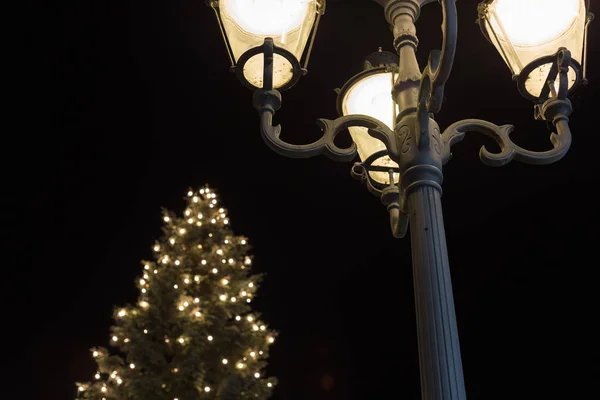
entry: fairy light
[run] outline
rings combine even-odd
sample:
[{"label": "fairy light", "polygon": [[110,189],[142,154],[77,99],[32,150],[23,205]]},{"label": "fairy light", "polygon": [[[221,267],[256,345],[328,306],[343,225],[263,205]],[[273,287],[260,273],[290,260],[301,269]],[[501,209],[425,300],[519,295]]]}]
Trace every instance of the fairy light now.
[{"label": "fairy light", "polygon": [[263,355],[263,351],[261,351],[263,350],[259,351],[259,355]]},{"label": "fairy light", "polygon": [[268,337],[268,339],[267,339],[269,343],[272,343],[276,340],[272,337]]},{"label": "fairy light", "polygon": [[200,302],[200,299],[196,297],[194,300],[194,301],[196,304]]},{"label": "fairy light", "polygon": [[218,273],[218,269],[217,268],[213,268],[212,271],[212,273],[217,274]]},{"label": "fairy light", "polygon": [[107,389],[104,385],[101,389],[102,392],[105,393],[106,393]]},{"label": "fairy light", "polygon": [[165,338],[165,343],[169,343],[169,339],[167,338]]},{"label": "fairy light", "polygon": [[250,351],[250,356],[254,358],[256,354],[253,350],[251,353]]},{"label": "fairy light", "polygon": [[227,285],[229,282],[228,280],[224,278],[224,279],[221,280],[221,282],[223,285]]},{"label": "fairy light", "polygon": [[246,291],[242,291],[241,294],[242,297],[244,297],[248,294],[247,293]]},{"label": "fairy light", "polygon": [[169,259],[169,256],[167,255],[165,255],[162,260],[163,265],[164,264],[168,263]]},{"label": "fairy light", "polygon": [[144,267],[145,270],[149,270],[150,268],[150,267],[147,263]]},{"label": "fairy light", "polygon": [[184,281],[184,283],[189,284],[190,282],[189,278],[185,278]]},{"label": "fairy light", "polygon": [[202,314],[198,311],[195,313],[196,318],[197,317],[201,317]]},{"label": "fairy light", "polygon": [[260,373],[256,372],[254,375],[255,378],[260,378]]},{"label": "fairy light", "polygon": [[158,270],[156,268],[153,272],[154,274],[158,274]]},{"label": "fairy light", "polygon": [[223,255],[223,250],[221,249],[217,249],[216,252],[218,255]]},{"label": "fairy light", "polygon": [[192,191],[188,191],[187,195],[189,196],[187,197],[190,197],[194,194],[193,193]]},{"label": "fairy light", "polygon": [[197,203],[199,200],[198,196],[194,196],[193,199],[194,203]]},{"label": "fairy light", "polygon": [[226,259],[222,259],[222,263],[225,264],[227,263],[227,260]]},{"label": "fairy light", "polygon": [[213,339],[213,336],[210,335],[207,337],[208,341],[213,341],[214,337]]},{"label": "fairy light", "polygon": [[96,378],[94,379],[100,379],[100,377],[101,377],[99,373],[96,373],[94,377]]},{"label": "fairy light", "polygon": [[251,299],[249,297],[246,301],[247,303],[251,303]]},{"label": "fairy light", "polygon": [[213,195],[213,199],[211,203],[213,204],[217,204],[216,198],[215,200]]},{"label": "fairy light", "polygon": [[113,336],[112,339],[112,341],[117,342],[118,341],[118,337],[117,336]]},{"label": "fairy light", "polygon": [[117,374],[116,376],[116,371],[113,371],[110,376],[112,379],[116,378]]},{"label": "fairy light", "polygon": [[197,220],[196,225],[200,227],[201,225],[202,227],[202,222],[198,221]]},{"label": "fairy light", "polygon": [[145,285],[146,281],[144,279],[140,279],[139,282],[140,285]]},{"label": "fairy light", "polygon": [[240,362],[240,363],[237,364],[237,368],[240,369],[244,368],[244,364]]},{"label": "fairy light", "polygon": [[236,298],[235,297],[231,297],[230,301],[232,302],[236,302]]},{"label": "fairy light", "polygon": [[253,321],[253,317],[252,316],[248,316],[247,319],[250,323],[251,322]]},{"label": "fairy light", "polygon": [[94,351],[92,354],[94,358],[99,356],[99,352],[98,351]]},{"label": "fairy light", "polygon": [[184,308],[183,306],[179,306],[178,308],[181,312],[182,310],[183,312]]},{"label": "fairy light", "polygon": [[259,329],[258,325],[253,325],[253,329],[254,331],[258,331]]},{"label": "fairy light", "polygon": [[121,378],[117,378],[117,384],[119,384],[119,385],[123,383],[121,382],[123,382]]},{"label": "fairy light", "polygon": [[221,207],[219,210],[219,213],[223,213],[224,211],[223,207],[222,209]]},{"label": "fairy light", "polygon": [[170,238],[169,242],[170,242],[171,245],[175,244],[175,239],[174,238]]},{"label": "fairy light", "polygon": [[210,392],[211,388],[207,386],[204,388],[205,392]]},{"label": "fairy light", "polygon": [[146,293],[146,289],[144,288],[142,288],[141,291],[142,293]]},{"label": "fairy light", "polygon": [[82,392],[86,389],[82,386],[79,386],[78,389],[81,393]]},{"label": "fairy light", "polygon": [[145,301],[141,301],[140,304],[141,307],[144,308],[148,307],[149,305],[149,303]]},{"label": "fairy light", "polygon": [[192,218],[190,218],[187,220],[188,224],[192,224],[194,221],[194,219]]},{"label": "fairy light", "polygon": [[184,228],[180,228],[179,231],[179,233],[183,235],[184,234],[186,233],[186,229]]},{"label": "fairy light", "polygon": [[153,248],[154,251],[156,252],[160,251],[160,247],[159,245],[155,245]]},{"label": "fairy light", "polygon": [[173,289],[178,289],[178,285],[176,284],[175,283],[173,287],[175,288]]},{"label": "fairy light", "polygon": [[267,385],[269,388],[273,386],[271,382],[268,382]]},{"label": "fairy light", "polygon": [[180,265],[180,260],[176,260],[175,263],[175,265]]},{"label": "fairy light", "polygon": [[200,276],[199,275],[195,275],[194,277],[194,281],[197,282],[201,281],[200,280]]},{"label": "fairy light", "polygon": [[173,368],[172,372],[175,373],[179,372],[178,371],[178,368]]},{"label": "fairy light", "polygon": [[211,219],[211,223],[215,224],[216,223],[216,219],[212,218],[214,219]]},{"label": "fairy light", "polygon": [[127,343],[131,340],[129,338],[125,338],[124,341],[124,343]]},{"label": "fairy light", "polygon": [[251,264],[251,259],[247,257],[246,256],[245,263],[247,265]]},{"label": "fairy light", "polygon": [[149,279],[149,275],[148,274],[144,274],[143,277],[145,279]]},{"label": "fairy light", "polygon": [[147,331],[149,330],[145,329],[143,330],[144,334],[147,334],[149,332]]},{"label": "fairy light", "polygon": [[125,310],[121,310],[118,312],[118,316],[121,317],[125,316],[126,315],[126,311]]},{"label": "fairy light", "polygon": [[224,241],[224,244],[228,244],[229,242],[228,238],[227,240],[226,238]]},{"label": "fairy light", "polygon": [[261,325],[260,328],[260,330],[264,331],[266,329],[265,325]]},{"label": "fairy light", "polygon": [[191,211],[188,209],[185,210],[185,215],[188,216],[191,214]]},{"label": "fairy light", "polygon": [[213,237],[213,234],[211,233],[210,232],[208,236],[210,237]]},{"label": "fairy light", "polygon": [[190,304],[186,301],[184,303],[185,308],[186,307]]},{"label": "fairy light", "polygon": [[197,216],[198,219],[202,219],[203,217],[203,216],[200,212]]},{"label": "fairy light", "polygon": [[227,296],[223,294],[219,296],[220,300],[225,301],[227,298]]},{"label": "fairy light", "polygon": [[170,217],[166,216],[163,218],[165,222],[169,222],[170,221]]},{"label": "fairy light", "polygon": [[252,288],[254,285],[251,281],[248,285],[248,287]]},{"label": "fairy light", "polygon": [[231,264],[235,263],[234,262],[234,259],[232,258],[231,258],[227,261]]},{"label": "fairy light", "polygon": [[207,262],[204,258],[202,261],[201,259],[201,264],[204,265],[208,264],[207,263]]},{"label": "fairy light", "polygon": [[229,222],[229,220],[228,219],[224,219],[223,222],[226,226]]},{"label": "fairy light", "polygon": [[129,367],[131,368],[129,369],[135,369],[135,364],[134,363],[130,363]]},{"label": "fairy light", "polygon": [[179,338],[178,340],[182,345],[185,341],[184,338]]},{"label": "fairy light", "polygon": [[235,317],[236,321],[240,321],[241,319],[241,318],[239,315]]},{"label": "fairy light", "polygon": [[228,360],[227,359],[223,359],[222,362],[223,364],[227,364],[228,362]]}]

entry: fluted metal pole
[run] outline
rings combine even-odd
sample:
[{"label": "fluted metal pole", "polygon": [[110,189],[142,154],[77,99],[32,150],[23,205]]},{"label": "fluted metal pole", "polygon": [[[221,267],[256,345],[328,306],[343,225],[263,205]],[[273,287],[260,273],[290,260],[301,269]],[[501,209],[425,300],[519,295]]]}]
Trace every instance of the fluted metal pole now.
[{"label": "fluted metal pole", "polygon": [[410,229],[418,341],[422,400],[462,400],[466,399],[456,318],[453,297],[442,211],[440,190],[430,186],[422,186],[415,189],[408,197],[408,207],[410,211]]}]

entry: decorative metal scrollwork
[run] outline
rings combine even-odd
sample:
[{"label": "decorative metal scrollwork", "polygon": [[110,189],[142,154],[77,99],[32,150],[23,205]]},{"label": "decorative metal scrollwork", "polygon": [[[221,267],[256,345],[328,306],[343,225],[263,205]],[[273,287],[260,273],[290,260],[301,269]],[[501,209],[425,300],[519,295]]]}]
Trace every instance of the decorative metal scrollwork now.
[{"label": "decorative metal scrollwork", "polygon": [[440,0],[443,12],[442,31],[443,37],[442,50],[434,50],[430,52],[428,63],[423,71],[419,91],[419,97],[417,109],[417,126],[419,134],[417,137],[417,145],[421,148],[428,148],[430,140],[429,131],[429,123],[430,113],[439,113],[442,103],[445,84],[449,77],[451,72],[456,50],[457,38],[457,27],[458,21],[455,0]]}]

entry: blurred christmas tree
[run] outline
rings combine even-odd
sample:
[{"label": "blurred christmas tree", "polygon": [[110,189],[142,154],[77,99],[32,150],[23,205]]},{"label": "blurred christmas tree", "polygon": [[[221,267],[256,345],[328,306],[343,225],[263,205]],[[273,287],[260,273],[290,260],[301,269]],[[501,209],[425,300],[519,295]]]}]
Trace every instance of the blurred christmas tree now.
[{"label": "blurred christmas tree", "polygon": [[142,274],[136,282],[141,292],[136,304],[114,309],[114,324],[111,328],[110,344],[117,348],[113,354],[105,348],[92,348],[92,355],[97,363],[98,371],[93,382],[77,383],[78,398],[100,400],[207,400],[268,399],[277,379],[263,377],[269,345],[274,342],[276,333],[268,329],[258,314],[251,311],[250,304],[256,292],[261,276],[250,273],[251,261],[247,239],[233,234],[224,208],[220,206],[213,190],[206,187],[197,192],[189,191],[184,215],[179,217],[164,209],[163,235],[154,246],[154,261],[144,261]]}]

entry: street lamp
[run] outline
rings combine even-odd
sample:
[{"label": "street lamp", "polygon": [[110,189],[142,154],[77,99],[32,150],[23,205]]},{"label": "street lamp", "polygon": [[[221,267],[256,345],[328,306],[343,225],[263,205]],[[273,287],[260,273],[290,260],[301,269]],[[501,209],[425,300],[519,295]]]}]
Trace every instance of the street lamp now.
[{"label": "street lamp", "polygon": [[[457,14],[455,0],[438,0],[442,8],[443,50],[431,51],[426,67],[421,71],[416,58],[418,42],[415,25],[422,6],[435,0],[373,0],[383,7],[385,16],[393,31],[396,53],[377,51],[366,58],[364,70],[349,80],[338,93],[338,119],[317,121],[323,132],[322,138],[308,145],[293,145],[280,140],[281,126],[272,126],[273,116],[281,105],[281,91],[290,89],[305,73],[320,17],[325,13],[325,0],[208,0],[218,19],[234,71],[244,85],[254,90],[253,102],[260,115],[260,129],[266,144],[277,153],[294,158],[304,158],[322,154],[339,161],[351,161],[358,155],[362,161],[353,165],[351,174],[366,184],[369,191],[380,197],[389,212],[392,231],[395,237],[404,237],[410,226],[422,398],[426,400],[462,400],[466,398],[441,204],[442,166],[450,160],[452,145],[462,140],[466,132],[475,131],[492,137],[501,149],[495,154],[482,147],[479,156],[486,165],[502,166],[514,159],[529,164],[548,164],[562,159],[571,145],[571,134],[568,123],[572,108],[568,97],[578,86],[587,82],[585,61],[587,28],[594,16],[589,11],[589,0],[483,0],[479,5],[479,24],[484,35],[497,49],[509,68],[521,94],[534,103],[534,118],[551,122],[554,130],[550,138],[554,149],[541,152],[529,151],[513,143],[510,137],[513,125],[499,126],[480,119],[468,119],[454,123],[441,132],[433,116],[441,110],[444,86],[450,75],[455,54],[457,35]],[[347,128],[354,142],[347,148],[340,148],[334,142],[336,135]]]}]

